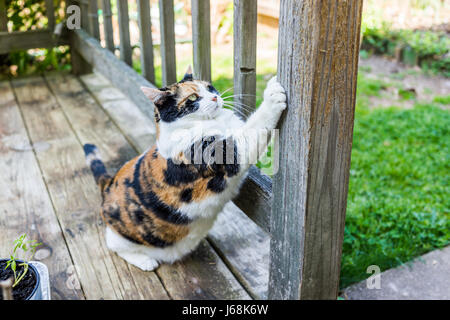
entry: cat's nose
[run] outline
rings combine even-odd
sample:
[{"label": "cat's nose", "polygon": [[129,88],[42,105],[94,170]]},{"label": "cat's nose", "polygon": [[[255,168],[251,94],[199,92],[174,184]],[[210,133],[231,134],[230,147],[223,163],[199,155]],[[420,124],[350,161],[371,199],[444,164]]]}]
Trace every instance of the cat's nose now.
[{"label": "cat's nose", "polygon": [[216,102],[217,100],[217,96],[214,96],[212,99],[212,101]]}]

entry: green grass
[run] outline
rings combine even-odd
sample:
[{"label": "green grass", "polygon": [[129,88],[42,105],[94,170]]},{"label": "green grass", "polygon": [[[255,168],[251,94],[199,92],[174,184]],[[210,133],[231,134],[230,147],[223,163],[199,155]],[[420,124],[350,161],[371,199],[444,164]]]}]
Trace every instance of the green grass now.
[{"label": "green grass", "polygon": [[[413,109],[387,108],[369,108],[369,97],[374,96],[381,96],[388,86],[398,86],[399,84],[370,78],[367,74],[370,68],[363,68],[358,75],[357,101],[347,213],[341,272],[341,287],[345,287],[354,282],[362,280],[370,276],[365,272],[369,265],[377,265],[383,270],[399,265],[435,248],[440,248],[450,243],[450,225],[448,176],[450,159],[450,113],[438,106],[449,103],[449,96],[435,97],[431,105],[417,105]],[[232,71],[233,60],[224,52],[223,56],[214,54],[212,70],[214,84],[219,91],[223,91],[233,86]],[[258,64],[257,86],[258,104],[268,78],[275,72],[274,66],[264,60]],[[191,60],[190,56],[180,61],[177,67],[179,80]],[[406,91],[398,99],[410,99],[410,94]],[[260,166],[267,170],[268,162],[265,158]],[[160,78],[160,67],[157,66],[157,78]]]},{"label": "green grass", "polygon": [[433,102],[439,104],[446,105],[450,105],[450,95],[445,95],[447,96],[438,96],[434,97]]},{"label": "green grass", "polygon": [[432,104],[421,105],[417,104],[413,109],[406,110],[397,108],[377,109],[370,110],[358,104],[355,118],[354,137],[346,222],[341,273],[341,288],[368,277],[366,270],[369,265],[377,265],[383,270],[396,266],[435,248],[440,248],[450,243],[450,210],[448,175],[450,168],[450,113]]}]

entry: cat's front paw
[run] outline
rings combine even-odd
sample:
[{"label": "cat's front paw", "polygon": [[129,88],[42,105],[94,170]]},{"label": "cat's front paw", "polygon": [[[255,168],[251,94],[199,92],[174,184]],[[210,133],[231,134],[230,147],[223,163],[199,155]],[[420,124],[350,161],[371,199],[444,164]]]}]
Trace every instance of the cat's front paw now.
[{"label": "cat's front paw", "polygon": [[264,92],[264,102],[268,104],[270,107],[275,108],[282,110],[286,109],[286,94],[284,89],[278,81],[277,80],[275,75],[274,77],[270,79]]}]

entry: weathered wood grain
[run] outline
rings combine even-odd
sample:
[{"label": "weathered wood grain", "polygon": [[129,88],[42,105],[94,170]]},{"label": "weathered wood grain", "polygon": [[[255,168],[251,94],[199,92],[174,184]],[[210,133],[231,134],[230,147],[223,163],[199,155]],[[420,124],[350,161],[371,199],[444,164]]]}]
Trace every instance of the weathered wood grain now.
[{"label": "weathered wood grain", "polygon": [[23,50],[35,48],[50,48],[55,46],[68,44],[68,39],[65,37],[54,37],[52,32],[48,30],[31,30],[24,32],[20,31],[12,32],[0,32],[0,54],[7,53],[16,50]]},{"label": "weathered wood grain", "polygon": [[162,69],[162,85],[165,86],[176,82],[176,59],[175,44],[174,21],[174,9],[173,0],[159,0],[160,16],[161,49]]},{"label": "weathered wood grain", "polygon": [[270,220],[272,201],[272,181],[270,177],[260,172],[260,169],[252,165],[246,178],[241,187],[239,194],[233,201],[240,209],[260,227],[267,232],[270,232]]},{"label": "weathered wood grain", "polygon": [[288,108],[281,120],[280,145],[280,168],[273,180],[274,203],[271,218],[271,259],[269,289],[269,299],[336,299],[338,293],[341,255],[344,227],[353,127],[362,0],[336,1],[282,1],[280,19],[278,78],[286,90],[288,98]]},{"label": "weathered wood grain", "polygon": [[[113,86],[106,78],[96,73],[81,76],[81,80],[105,111],[116,124],[119,129],[127,131],[122,133],[124,134],[132,146],[137,150],[145,150],[150,146],[154,144],[155,140],[156,130],[153,121],[149,120],[135,104],[119,90]],[[128,124],[135,124],[131,126]]]},{"label": "weathered wood grain", "polygon": [[132,66],[132,49],[130,41],[129,20],[128,5],[128,1],[122,1],[117,1],[117,7],[119,28],[120,42],[120,59],[130,66]]},{"label": "weathered wood grain", "polygon": [[111,2],[110,0],[102,0],[102,10],[103,22],[104,36],[106,47],[108,50],[114,53],[115,49],[114,38],[112,21]]},{"label": "weathered wood grain", "polygon": [[237,278],[245,287],[254,299],[267,299],[268,290],[269,268],[270,236],[254,223],[238,208],[230,201],[225,207],[224,211],[219,215],[215,224],[209,234],[210,242]]},{"label": "weathered wood grain", "polygon": [[[155,275],[147,274],[145,285],[146,291],[142,290],[142,284],[136,284],[135,278],[136,270],[128,266],[122,259],[118,259],[105,245],[103,234],[105,228],[98,212],[101,199],[97,187],[93,182],[91,174],[86,166],[81,144],[64,112],[42,78],[32,78],[12,81],[28,129],[31,141],[46,141],[51,147],[38,153],[37,157],[60,223],[75,265],[74,272],[78,275],[87,299],[163,299],[168,297],[163,287]],[[65,95],[69,97],[83,96],[81,92],[72,92]],[[90,130],[91,123],[86,123],[86,133]],[[84,117],[81,111],[78,117]],[[92,107],[84,104],[84,108]]]},{"label": "weathered wood grain", "polygon": [[83,291],[72,284],[79,283],[77,275],[71,275],[70,270],[73,264],[57,219],[37,162],[34,153],[39,153],[49,145],[42,141],[35,141],[34,146],[30,142],[21,115],[11,88],[8,82],[0,82],[0,169],[0,227],[0,258],[6,258],[12,253],[13,241],[26,232],[28,239],[35,239],[42,243],[35,255],[34,260],[39,260],[47,265],[49,272],[52,299],[84,299]]},{"label": "weathered wood grain", "polygon": [[150,0],[137,0],[138,8],[139,25],[140,35],[141,66],[142,72],[143,77],[152,83],[155,83],[154,61],[153,52],[153,48],[151,26],[150,4]]},{"label": "weathered wood grain", "polygon": [[[58,74],[52,77],[48,77],[50,85],[54,90],[55,94],[80,142],[85,143],[89,142],[97,145],[101,151],[102,157],[110,170],[115,171],[126,161],[138,154],[125,139],[117,128],[81,86],[77,79],[70,76],[64,77]],[[159,277],[172,298],[185,299],[193,298],[204,299],[249,298],[246,293],[211,247],[206,242],[195,252],[192,257],[174,265],[161,265],[157,270]],[[131,121],[128,126],[136,126],[136,121]],[[150,146],[146,146],[144,150],[139,150],[140,153]],[[188,286],[189,281],[194,283]],[[79,94],[73,96],[74,92]]]},{"label": "weathered wood grain", "polygon": [[[94,143],[102,152],[102,157],[112,175],[127,161],[136,155],[135,151],[130,145],[114,124],[97,104],[95,100],[76,78],[70,75],[58,74],[46,75],[46,79],[55,96],[58,103],[71,125],[77,138],[82,144],[87,143]],[[133,282],[139,288],[130,288],[136,290],[140,293],[142,298],[151,299],[162,297],[166,297],[157,277],[154,272],[144,272],[132,266],[128,266]],[[124,264],[124,260],[113,254],[113,262],[115,266],[120,266]],[[101,201],[97,205],[98,212]]]},{"label": "weathered wood grain", "polygon": [[141,86],[154,87],[154,85],[140,75],[129,66],[119,59],[111,52],[101,47],[97,40],[89,36],[84,30],[74,30],[71,34],[71,46],[92,66],[100,73],[104,76],[123,92],[126,92],[128,97],[133,101],[148,118],[151,122],[154,118],[154,104],[144,95],[140,89]]},{"label": "weathered wood grain", "polygon": [[239,109],[242,115],[249,116],[256,107],[256,58],[257,36],[257,0],[234,0],[234,23],[233,27],[234,39],[234,94],[235,108]]},{"label": "weathered wood grain", "polygon": [[211,82],[211,36],[210,23],[211,25],[210,16],[210,0],[191,0],[192,22],[192,34],[193,46],[194,68],[194,78]]}]

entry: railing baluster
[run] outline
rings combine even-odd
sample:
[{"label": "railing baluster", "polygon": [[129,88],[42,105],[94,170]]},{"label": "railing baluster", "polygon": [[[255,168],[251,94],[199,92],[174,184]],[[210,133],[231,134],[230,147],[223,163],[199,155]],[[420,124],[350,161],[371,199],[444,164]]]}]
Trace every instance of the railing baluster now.
[{"label": "railing baluster", "polygon": [[148,80],[152,83],[155,83],[154,66],[153,48],[151,28],[150,4],[150,0],[138,0],[139,23],[140,37],[141,64],[142,66],[142,75]]},{"label": "railing baluster", "polygon": [[55,14],[54,9],[53,0],[45,0],[46,14],[46,15],[48,19],[48,29],[53,32],[55,27]]},{"label": "railing baluster", "polygon": [[87,0],[78,0],[79,3],[81,11],[81,27],[87,32],[91,31],[89,26],[90,24],[88,12],[89,12],[89,1]]},{"label": "railing baluster", "polygon": [[4,32],[8,31],[7,28],[7,10],[5,0],[0,0],[0,32]]},{"label": "railing baluster", "polygon": [[112,21],[111,3],[110,0],[102,0],[102,5],[103,23],[105,42],[107,49],[114,53],[115,49],[114,41],[114,37]]},{"label": "railing baluster", "polygon": [[117,0],[118,20],[119,24],[120,44],[120,58],[126,63],[131,66],[132,64],[132,49],[130,43],[129,21],[128,8],[128,2],[125,0]]},{"label": "railing baluster", "polygon": [[174,21],[174,9],[173,0],[159,0],[160,16],[161,42],[162,73],[162,85],[165,86],[172,83],[176,82],[176,63],[175,44]]},{"label": "railing baluster", "polygon": [[[98,7],[97,0],[93,0],[89,1],[89,14],[88,14],[90,22],[90,27],[89,31],[90,35],[99,40],[100,40],[99,24],[98,17]],[[52,2],[52,0],[48,1]]]},{"label": "railing baluster", "polygon": [[[257,0],[234,0],[234,92],[235,96],[234,100],[236,103],[235,108],[240,110],[244,115],[248,116],[255,107],[256,101],[255,92],[256,94],[256,68],[257,22]],[[239,107],[240,103],[246,105],[251,108]]]},{"label": "railing baluster", "polygon": [[210,0],[192,0],[192,29],[193,45],[194,67],[194,75],[196,79],[211,81],[211,46],[210,23]]}]

